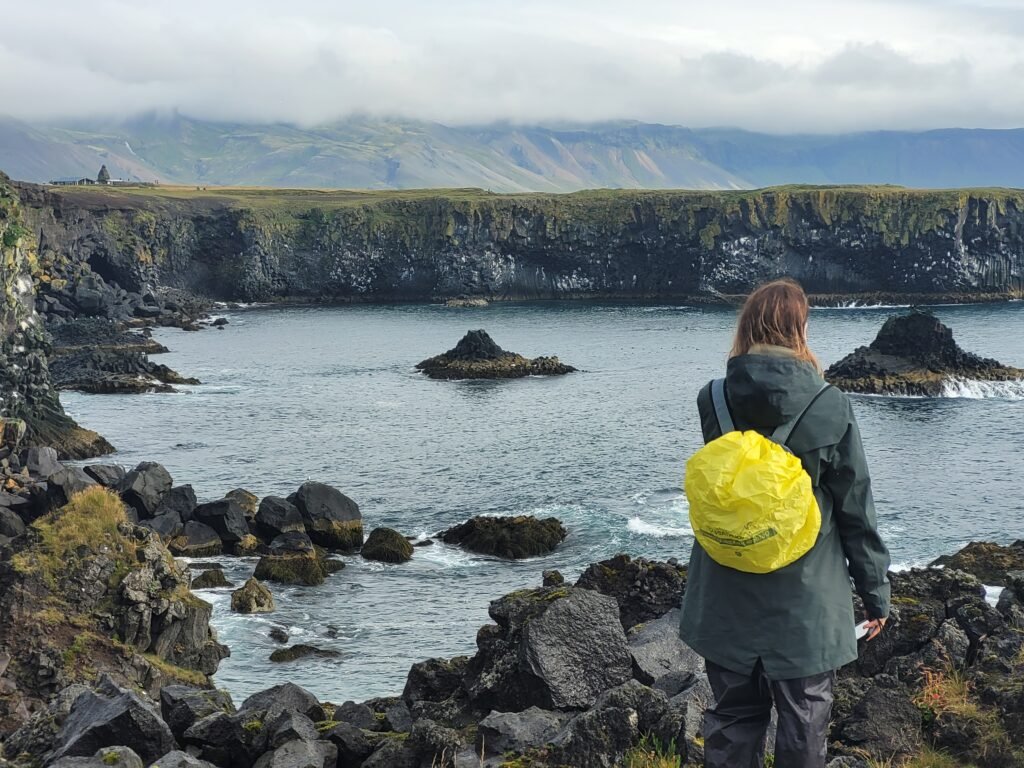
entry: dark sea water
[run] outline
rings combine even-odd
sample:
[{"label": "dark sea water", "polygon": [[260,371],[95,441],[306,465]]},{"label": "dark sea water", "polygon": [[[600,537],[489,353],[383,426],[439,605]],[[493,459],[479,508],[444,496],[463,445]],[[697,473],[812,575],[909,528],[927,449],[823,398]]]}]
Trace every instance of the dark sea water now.
[{"label": "dark sea water", "polygon": [[[680,485],[685,460],[701,443],[694,399],[700,387],[723,370],[736,315],[728,309],[581,303],[541,303],[458,310],[434,306],[361,306],[330,308],[259,309],[230,313],[227,330],[192,333],[163,329],[155,335],[174,351],[157,359],[205,383],[182,394],[131,396],[62,395],[69,412],[121,448],[115,460],[131,467],[142,459],[163,462],[179,483],[192,483],[202,501],[242,486],[256,493],[286,495],[310,478],[333,484],[360,503],[367,528],[387,525],[410,535],[431,534],[479,513],[555,515],[566,523],[571,535],[553,555],[516,564],[473,556],[442,544],[418,549],[408,565],[386,566],[348,557],[348,567],[318,588],[273,588],[279,610],[262,616],[238,616],[228,610],[229,589],[201,593],[215,604],[215,626],[233,652],[216,677],[237,699],[288,678],[335,702],[399,693],[410,664],[427,657],[472,653],[477,628],[487,621],[487,601],[515,589],[539,584],[542,569],[557,568],[573,578],[589,563],[617,553],[686,560],[692,541]],[[923,564],[972,540],[1012,541],[1024,537],[1024,387],[988,387],[967,383],[936,399],[857,397],[855,404],[871,466],[881,527],[899,567]],[[485,327],[502,347],[530,356],[553,353],[586,372],[568,376],[499,382],[438,382],[414,371],[415,362],[453,347],[463,333]],[[935,308],[966,349],[1024,367],[1024,303]],[[812,345],[826,365],[873,338],[891,309],[814,310],[810,330]],[[270,664],[269,628],[286,627],[294,640],[340,651],[342,658]],[[223,559],[229,580],[241,583],[256,561]]]}]

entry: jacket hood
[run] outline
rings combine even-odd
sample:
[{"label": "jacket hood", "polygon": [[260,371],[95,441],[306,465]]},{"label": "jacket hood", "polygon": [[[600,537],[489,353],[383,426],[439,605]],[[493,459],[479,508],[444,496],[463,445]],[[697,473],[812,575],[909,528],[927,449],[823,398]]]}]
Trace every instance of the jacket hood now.
[{"label": "jacket hood", "polygon": [[769,349],[731,358],[727,364],[726,383],[727,398],[734,420],[757,428],[774,428],[797,416],[808,404],[825,382],[812,364],[798,359],[787,351]]}]

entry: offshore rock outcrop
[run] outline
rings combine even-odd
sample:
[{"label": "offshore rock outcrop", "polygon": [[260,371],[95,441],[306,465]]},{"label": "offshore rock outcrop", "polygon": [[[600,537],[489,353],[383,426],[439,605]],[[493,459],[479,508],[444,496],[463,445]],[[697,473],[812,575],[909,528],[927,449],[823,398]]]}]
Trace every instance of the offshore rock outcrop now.
[{"label": "offshore rock outcrop", "polygon": [[40,318],[35,312],[33,274],[37,264],[31,232],[24,223],[19,199],[6,176],[0,173],[0,417],[23,420],[26,426],[25,444],[54,446],[64,457],[84,458],[110,452],[114,448],[97,434],[81,428],[64,412],[55,390],[51,385],[47,362],[50,342]]},{"label": "offshore rock outcrop", "polygon": [[454,348],[442,354],[422,361],[415,367],[435,379],[497,379],[520,378],[533,375],[561,375],[577,371],[571,366],[561,363],[557,357],[540,357],[529,359],[518,354],[506,351],[496,344],[483,329],[469,331]]},{"label": "offshore rock outcrop", "polygon": [[493,195],[482,191],[377,193],[230,190],[183,196],[153,190],[58,189],[18,184],[31,232],[39,236],[41,258],[47,263],[71,259],[62,279],[73,292],[76,263],[135,297],[170,289],[224,301],[317,300],[423,300],[454,296],[502,300],[592,297],[647,298],[694,298],[712,302],[783,274],[795,277],[811,294],[886,294],[954,299],[1019,296],[1024,288],[1024,192],[990,190],[923,191],[888,187],[786,187],[736,192],[598,191],[564,195]]},{"label": "offshore rock outcrop", "polygon": [[889,317],[870,346],[860,348],[831,366],[826,373],[827,380],[844,391],[871,394],[939,396],[950,381],[960,379],[992,381],[1024,381],[1024,371],[962,350],[954,341],[952,330],[928,312],[916,310],[906,315]]}]

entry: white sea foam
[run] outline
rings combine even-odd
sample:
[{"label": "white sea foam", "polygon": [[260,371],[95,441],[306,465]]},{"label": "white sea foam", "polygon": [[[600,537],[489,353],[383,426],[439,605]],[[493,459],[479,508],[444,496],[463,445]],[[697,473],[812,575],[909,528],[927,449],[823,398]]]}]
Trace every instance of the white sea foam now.
[{"label": "white sea foam", "polygon": [[1004,589],[1002,586],[995,586],[985,585],[986,595],[986,601],[993,607],[997,605],[999,599]]},{"label": "white sea foam", "polygon": [[676,527],[659,525],[642,520],[639,516],[635,516],[628,521],[628,529],[635,534],[660,538],[675,538],[688,537],[692,536],[692,530],[688,525],[684,527]]},{"label": "white sea foam", "polygon": [[834,306],[823,306],[811,307],[815,310],[849,310],[880,309],[898,309],[909,308],[911,304],[886,304],[878,303],[870,304],[853,301],[838,304]]},{"label": "white sea foam", "polygon": [[982,399],[989,398],[1011,400],[1024,400],[1024,379],[1007,381],[986,381],[957,378],[949,378],[942,388],[942,397],[955,398]]}]

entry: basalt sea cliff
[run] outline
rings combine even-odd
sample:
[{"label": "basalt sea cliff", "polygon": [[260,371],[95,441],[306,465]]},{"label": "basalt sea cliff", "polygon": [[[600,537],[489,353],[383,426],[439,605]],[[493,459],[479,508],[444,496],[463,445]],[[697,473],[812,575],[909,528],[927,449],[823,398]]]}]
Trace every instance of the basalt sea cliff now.
[{"label": "basalt sea cliff", "polygon": [[153,189],[51,188],[18,183],[27,231],[37,238],[43,264],[77,264],[132,293],[172,288],[213,299],[243,301],[304,300],[428,300],[461,296],[511,300],[593,297],[714,299],[744,292],[765,279],[785,274],[798,279],[825,304],[842,296],[867,294],[953,300],[1018,297],[1024,287],[1024,192],[997,189],[927,191],[888,187],[784,187],[741,192],[595,191],[564,195],[498,195],[478,190],[384,192],[157,188]]}]

